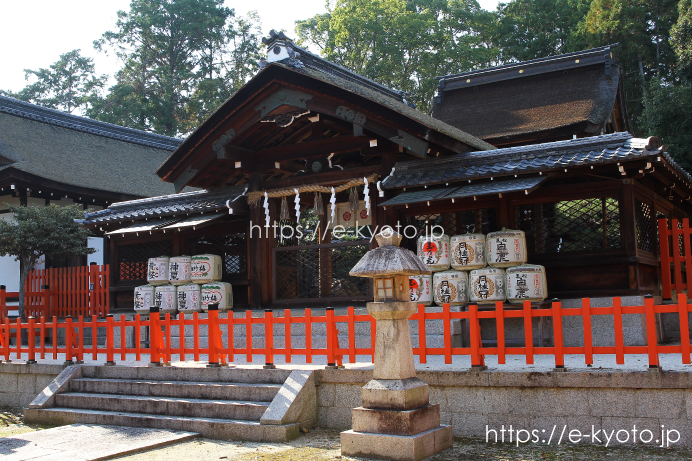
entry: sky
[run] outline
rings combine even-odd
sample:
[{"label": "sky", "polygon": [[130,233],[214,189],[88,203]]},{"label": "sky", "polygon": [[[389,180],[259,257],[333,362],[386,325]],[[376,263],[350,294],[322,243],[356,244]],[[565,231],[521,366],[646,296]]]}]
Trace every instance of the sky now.
[{"label": "sky", "polygon": [[[0,89],[17,92],[26,85],[24,69],[46,68],[58,60],[60,55],[75,49],[81,49],[81,55],[94,58],[96,73],[113,75],[118,69],[120,62],[111,54],[107,55],[94,51],[92,43],[106,31],[114,30],[117,10],[129,10],[130,0],[0,0],[0,85]],[[225,5],[235,9],[237,14],[245,15],[251,9],[257,11],[262,22],[262,30],[265,36],[272,29],[285,29],[288,36],[293,38],[294,21],[305,19],[326,11],[325,0],[302,0],[295,2],[272,0],[258,0],[254,2],[226,0]],[[491,11],[496,8],[498,0],[479,0],[481,7]]]}]

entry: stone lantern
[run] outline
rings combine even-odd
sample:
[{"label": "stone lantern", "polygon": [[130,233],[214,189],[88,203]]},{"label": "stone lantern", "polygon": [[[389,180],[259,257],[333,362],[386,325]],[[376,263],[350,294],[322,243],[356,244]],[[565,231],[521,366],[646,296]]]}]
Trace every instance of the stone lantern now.
[{"label": "stone lantern", "polygon": [[376,237],[379,247],[369,251],[350,271],[350,276],[373,277],[375,301],[367,304],[367,310],[376,320],[376,337],[374,370],[373,379],[362,388],[363,406],[352,410],[353,429],[341,433],[342,454],[347,456],[399,460],[420,460],[452,446],[451,426],[440,424],[440,409],[438,404],[430,405],[428,385],[416,376],[408,320],[417,310],[416,302],[409,302],[408,275],[422,275],[432,273],[413,252],[399,247],[402,237],[386,226]]}]

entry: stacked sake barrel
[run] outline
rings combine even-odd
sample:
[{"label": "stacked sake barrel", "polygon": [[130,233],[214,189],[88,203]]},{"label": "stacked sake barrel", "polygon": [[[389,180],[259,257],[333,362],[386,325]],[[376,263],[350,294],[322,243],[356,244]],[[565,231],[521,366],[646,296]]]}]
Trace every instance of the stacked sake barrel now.
[{"label": "stacked sake barrel", "polygon": [[528,265],[524,231],[514,230],[504,230],[487,234],[467,234],[450,237],[446,235],[422,235],[418,241],[418,256],[433,271],[433,276],[410,276],[410,300],[426,305],[437,304],[464,305],[470,302],[476,304],[493,304],[498,301],[521,302],[525,300],[534,301],[543,301],[547,296],[546,276],[544,266]]},{"label": "stacked sake barrel", "polygon": [[163,256],[148,259],[147,280],[149,284],[135,288],[135,311],[149,312],[150,306],[158,306],[161,313],[191,312],[206,311],[209,304],[218,304],[221,311],[232,309],[233,304],[231,283],[221,282],[222,274],[222,259],[219,255],[203,254],[205,255],[167,257]]}]

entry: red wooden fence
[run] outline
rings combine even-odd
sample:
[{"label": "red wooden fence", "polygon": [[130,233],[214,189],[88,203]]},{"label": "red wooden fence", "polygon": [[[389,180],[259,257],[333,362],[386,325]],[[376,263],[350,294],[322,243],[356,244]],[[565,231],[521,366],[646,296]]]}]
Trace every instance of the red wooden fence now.
[{"label": "red wooden fence", "polygon": [[672,218],[670,230],[668,226],[668,220],[664,218],[658,220],[658,226],[661,266],[662,298],[671,299],[673,290],[678,294],[685,292],[692,282],[692,259],[691,238],[692,230],[689,225],[689,219],[685,218],[681,221]]},{"label": "red wooden fence", "polygon": [[[48,318],[55,316],[61,318],[68,316],[91,316],[104,317],[108,314],[110,306],[109,301],[110,270],[108,265],[103,266],[93,265],[65,268],[55,268],[30,271],[26,280],[25,291],[25,315],[38,318],[42,316]],[[0,322],[7,316],[8,310],[13,310],[17,307],[7,306],[7,298],[18,298],[19,292],[10,292],[0,289]]]},{"label": "red wooden fence", "polygon": [[[273,311],[266,311],[263,317],[252,317],[252,311],[246,311],[245,317],[219,317],[217,311],[210,311],[208,318],[201,318],[197,312],[192,315],[179,314],[177,318],[152,313],[150,319],[142,320],[138,314],[131,320],[107,318],[99,320],[94,316],[89,320],[68,318],[60,323],[54,316],[52,321],[29,319],[27,323],[4,321],[0,326],[0,356],[9,361],[11,355],[28,354],[30,362],[39,356],[65,354],[67,361],[89,355],[95,360],[101,357],[112,363],[117,355],[124,361],[127,354],[133,354],[138,361],[148,357],[153,362],[192,359],[197,362],[205,355],[210,363],[232,363],[238,354],[250,362],[256,354],[264,357],[266,363],[273,363],[276,356],[282,356],[288,364],[296,357],[304,357],[307,364],[316,356],[326,356],[328,364],[338,364],[344,356],[353,364],[358,356],[374,356],[375,320],[368,314],[356,315],[352,306],[345,315],[337,315],[329,308],[323,316],[313,316],[310,309],[305,309],[304,315],[295,317],[286,309],[283,317],[274,317]],[[691,310],[686,295],[680,294],[677,304],[655,305],[652,297],[646,297],[644,306],[622,306],[619,298],[613,298],[611,307],[592,307],[586,297],[579,308],[562,308],[560,301],[554,301],[550,308],[534,309],[528,301],[518,310],[506,310],[502,303],[497,303],[495,310],[481,311],[474,304],[465,312],[451,312],[449,305],[444,305],[442,312],[427,312],[422,304],[411,319],[417,327],[420,345],[412,350],[424,364],[430,356],[443,356],[446,363],[452,363],[452,356],[470,356],[472,366],[482,366],[486,356],[497,356],[497,363],[503,365],[507,355],[524,356],[526,364],[533,364],[536,355],[552,355],[556,368],[564,367],[566,354],[582,355],[587,366],[593,364],[595,354],[614,355],[617,364],[624,364],[626,354],[647,354],[649,367],[659,367],[659,354],[681,354],[682,364],[690,364],[690,345],[688,315]],[[669,313],[678,314],[681,334],[679,345],[659,345],[656,333],[656,314]],[[623,335],[623,314],[643,314],[647,342],[646,346],[625,346]],[[601,315],[614,316],[614,346],[593,346],[591,317]],[[581,317],[584,325],[583,346],[565,346],[563,342],[562,319],[571,316]],[[553,346],[534,346],[532,318],[552,317],[554,333]],[[524,319],[525,342],[522,347],[506,347],[504,321],[509,318]],[[469,320],[470,347],[452,347],[451,322],[456,319]],[[443,321],[444,346],[433,348],[426,345],[425,320]],[[497,345],[493,347],[482,346],[479,319],[495,319]],[[369,323],[372,343],[367,347],[356,347],[355,325],[359,322]],[[126,329],[134,328],[134,338],[141,338],[142,328],[150,328],[150,345],[146,347],[137,340],[133,346],[126,347]],[[314,348],[312,344],[315,323],[325,324],[327,340],[325,348]],[[83,344],[84,332],[90,329],[93,338],[101,327],[105,328],[106,340],[103,346]],[[301,348],[292,345],[291,324],[303,324],[305,341]],[[184,333],[175,347],[171,341],[171,330],[176,327],[181,332],[187,327],[192,330],[193,342],[187,344]],[[252,345],[252,325],[263,325],[263,345],[257,348]],[[284,325],[285,347],[275,347],[273,343],[275,325]],[[234,328],[237,324],[245,328],[245,347],[235,347]],[[200,325],[209,327],[208,347],[201,346]],[[46,333],[50,330],[52,338],[59,338],[58,330],[65,339],[63,346],[54,341],[49,345],[45,344]],[[20,345],[20,330],[27,330],[28,345]],[[120,337],[120,346],[114,347],[115,336]],[[14,345],[10,345],[10,338],[16,338]],[[34,338],[40,338],[37,345]]]}]

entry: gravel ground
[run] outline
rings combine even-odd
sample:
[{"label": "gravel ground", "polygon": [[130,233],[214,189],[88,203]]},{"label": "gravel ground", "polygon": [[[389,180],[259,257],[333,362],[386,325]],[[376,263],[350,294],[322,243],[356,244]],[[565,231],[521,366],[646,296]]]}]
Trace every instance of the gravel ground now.
[{"label": "gravel ground", "polygon": [[[289,443],[262,443],[227,441],[221,441],[201,438],[122,457],[115,459],[131,461],[167,461],[171,460],[204,461],[234,460],[245,461],[320,461],[338,459],[344,461],[353,461],[357,458],[341,457],[339,432],[326,430],[317,428],[301,435],[301,437]],[[529,444],[518,446],[510,444],[489,444],[480,439],[462,438],[455,438],[453,448],[428,459],[432,461],[581,461],[585,460],[604,461],[629,461],[638,460],[663,461],[692,460],[692,451],[678,448],[666,449],[640,446],[616,447],[603,447],[591,445],[573,445],[551,446]],[[24,425],[21,408],[0,408],[0,437],[49,428],[51,426]]]}]

